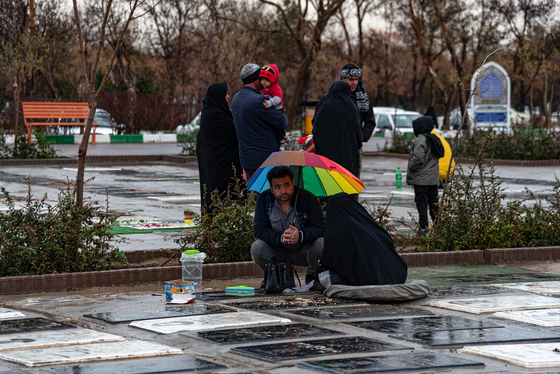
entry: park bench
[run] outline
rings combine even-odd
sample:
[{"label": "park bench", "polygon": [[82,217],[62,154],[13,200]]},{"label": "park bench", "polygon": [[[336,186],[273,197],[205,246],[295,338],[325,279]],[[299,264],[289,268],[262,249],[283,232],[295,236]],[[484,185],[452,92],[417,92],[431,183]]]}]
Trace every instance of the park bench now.
[{"label": "park bench", "polygon": [[[31,132],[33,126],[86,126],[89,113],[89,107],[87,103],[50,102],[22,102],[24,122],[27,128],[27,132],[29,143],[31,143]],[[95,128],[99,125],[93,122],[92,143],[96,144]],[[75,120],[83,120],[81,123]]]}]

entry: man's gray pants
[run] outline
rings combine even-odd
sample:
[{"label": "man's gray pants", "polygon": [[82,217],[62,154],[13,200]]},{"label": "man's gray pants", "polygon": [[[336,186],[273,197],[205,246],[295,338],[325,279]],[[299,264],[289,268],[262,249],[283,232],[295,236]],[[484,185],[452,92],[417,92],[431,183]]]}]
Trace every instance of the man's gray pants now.
[{"label": "man's gray pants", "polygon": [[281,247],[272,247],[262,240],[258,239],[254,242],[251,248],[251,252],[252,260],[264,271],[267,264],[273,261],[278,262],[284,262],[288,261],[297,266],[308,266],[307,274],[316,278],[319,268],[318,262],[321,258],[323,250],[323,238],[321,237],[311,244],[305,245],[298,244],[294,245],[288,245]]}]

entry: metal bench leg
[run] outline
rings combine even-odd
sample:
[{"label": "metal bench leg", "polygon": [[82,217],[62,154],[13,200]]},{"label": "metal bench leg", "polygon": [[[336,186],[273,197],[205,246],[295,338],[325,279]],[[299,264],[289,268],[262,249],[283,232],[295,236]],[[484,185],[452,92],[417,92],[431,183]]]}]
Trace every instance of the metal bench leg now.
[{"label": "metal bench leg", "polygon": [[[28,127],[28,143],[31,144],[32,142],[31,135],[31,131],[32,127]],[[17,142],[17,133],[16,136],[15,142]]]},{"label": "metal bench leg", "polygon": [[95,145],[96,143],[96,136],[95,129],[92,135],[92,144]]}]

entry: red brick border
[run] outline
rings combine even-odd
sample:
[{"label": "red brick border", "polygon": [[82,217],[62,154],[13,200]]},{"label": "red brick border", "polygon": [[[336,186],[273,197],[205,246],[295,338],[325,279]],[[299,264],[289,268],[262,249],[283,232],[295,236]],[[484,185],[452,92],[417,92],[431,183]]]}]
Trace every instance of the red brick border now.
[{"label": "red brick border", "polygon": [[[0,278],[0,295],[7,295],[78,290],[96,287],[129,286],[150,283],[161,283],[167,280],[180,279],[182,270],[180,266],[138,268],[92,272],[4,277]],[[534,261],[554,261],[560,259],[560,247],[529,247],[525,248],[498,248],[492,249],[449,252],[434,252],[404,253],[400,256],[406,261],[409,267],[458,265],[496,264],[516,263]],[[262,277],[264,272],[252,262],[237,262],[239,263],[203,264],[203,278],[209,280],[219,279],[224,280],[230,279]]]}]

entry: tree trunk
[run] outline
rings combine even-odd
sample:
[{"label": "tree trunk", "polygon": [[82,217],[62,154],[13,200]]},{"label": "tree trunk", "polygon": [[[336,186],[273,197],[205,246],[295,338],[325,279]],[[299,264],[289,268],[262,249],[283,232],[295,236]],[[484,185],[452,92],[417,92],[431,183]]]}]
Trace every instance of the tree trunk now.
[{"label": "tree trunk", "polygon": [[18,143],[17,141],[19,130],[19,124],[20,102],[20,91],[21,93],[20,85],[21,85],[16,76],[16,81],[14,84],[14,109],[15,113],[14,130],[14,143],[13,156],[15,157],[17,154],[17,147]]},{"label": "tree trunk", "polygon": [[293,94],[288,103],[286,110],[286,115],[288,119],[289,124],[287,130],[291,130],[294,118],[296,117],[297,111],[299,104],[302,100],[310,81],[310,68],[312,61],[310,58],[305,58],[302,62],[298,70],[296,81],[296,85],[294,88]]},{"label": "tree trunk", "polygon": [[82,139],[79,147],[78,154],[78,171],[76,181],[77,188],[76,201],[76,205],[81,207],[83,204],[83,195],[84,177],[86,157],[89,139],[91,130],[91,126],[96,110],[97,105],[96,100],[90,100],[89,106],[90,108],[89,114]]}]

